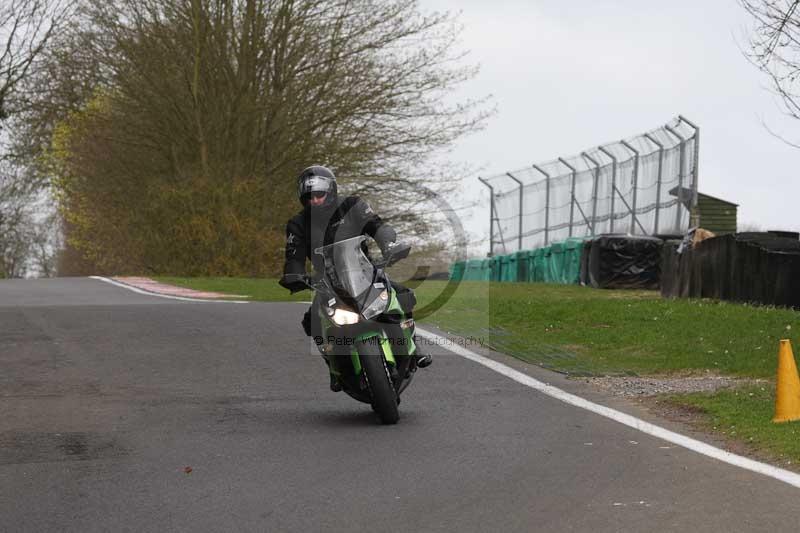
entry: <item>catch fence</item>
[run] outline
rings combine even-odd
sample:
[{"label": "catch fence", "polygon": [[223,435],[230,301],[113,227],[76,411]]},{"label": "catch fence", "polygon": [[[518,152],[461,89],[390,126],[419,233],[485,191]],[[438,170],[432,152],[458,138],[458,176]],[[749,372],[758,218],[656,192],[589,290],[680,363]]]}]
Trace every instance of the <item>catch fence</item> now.
[{"label": "catch fence", "polygon": [[603,234],[624,234],[647,235],[682,234],[689,228],[691,214],[697,203],[699,128],[681,115],[666,125],[635,137],[587,150],[572,158],[560,158],[480,180],[491,191],[490,226],[490,254],[529,250],[574,237],[586,237]]}]

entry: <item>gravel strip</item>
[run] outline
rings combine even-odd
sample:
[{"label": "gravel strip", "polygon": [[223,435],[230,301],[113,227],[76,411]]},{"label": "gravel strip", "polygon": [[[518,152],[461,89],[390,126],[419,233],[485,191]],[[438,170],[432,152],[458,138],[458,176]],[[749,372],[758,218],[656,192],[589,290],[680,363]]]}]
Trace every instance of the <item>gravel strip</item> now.
[{"label": "gravel strip", "polygon": [[672,394],[702,392],[713,392],[721,389],[768,382],[763,379],[738,378],[725,376],[711,375],[706,376],[634,377],[603,377],[579,378],[584,382],[623,397],[645,397],[663,394]]}]

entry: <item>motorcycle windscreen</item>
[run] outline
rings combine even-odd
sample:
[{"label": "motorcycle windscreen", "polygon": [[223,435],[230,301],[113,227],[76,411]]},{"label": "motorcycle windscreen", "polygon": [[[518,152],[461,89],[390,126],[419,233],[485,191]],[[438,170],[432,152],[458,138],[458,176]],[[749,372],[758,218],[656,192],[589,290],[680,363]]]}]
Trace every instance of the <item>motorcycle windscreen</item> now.
[{"label": "motorcycle windscreen", "polygon": [[361,243],[365,240],[365,236],[359,236],[316,249],[314,252],[323,256],[325,268],[325,275],[335,290],[340,291],[351,298],[355,299],[369,290],[372,284],[374,275],[374,267],[362,251]]}]

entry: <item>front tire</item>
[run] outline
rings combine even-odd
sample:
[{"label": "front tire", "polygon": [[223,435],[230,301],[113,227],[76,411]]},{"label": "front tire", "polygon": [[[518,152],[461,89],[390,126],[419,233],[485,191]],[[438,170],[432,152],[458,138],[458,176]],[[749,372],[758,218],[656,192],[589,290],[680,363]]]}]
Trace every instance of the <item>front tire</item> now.
[{"label": "front tire", "polygon": [[384,355],[377,337],[359,342],[357,348],[363,372],[371,394],[373,410],[377,413],[383,424],[396,424],[399,419],[398,402],[398,397],[391,379]]}]

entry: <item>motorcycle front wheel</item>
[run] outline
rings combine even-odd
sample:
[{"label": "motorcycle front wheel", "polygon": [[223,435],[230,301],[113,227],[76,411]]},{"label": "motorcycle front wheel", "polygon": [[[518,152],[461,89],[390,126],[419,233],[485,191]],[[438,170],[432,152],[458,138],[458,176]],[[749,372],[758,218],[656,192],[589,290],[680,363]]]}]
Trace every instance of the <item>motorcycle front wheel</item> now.
[{"label": "motorcycle front wheel", "polygon": [[372,400],[372,408],[378,415],[383,424],[395,424],[399,421],[398,399],[381,346],[374,337],[358,343],[357,348],[363,372],[369,388]]}]

